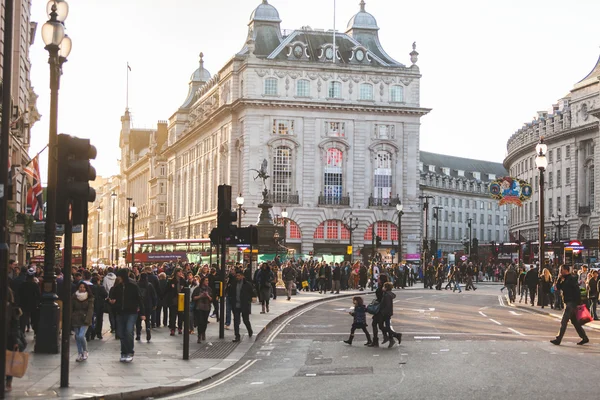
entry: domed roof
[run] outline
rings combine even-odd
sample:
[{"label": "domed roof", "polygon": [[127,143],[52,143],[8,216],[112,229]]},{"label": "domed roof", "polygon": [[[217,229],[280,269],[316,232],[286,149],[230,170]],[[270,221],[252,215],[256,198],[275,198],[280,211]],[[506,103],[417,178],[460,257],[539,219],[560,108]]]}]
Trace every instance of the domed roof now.
[{"label": "domed roof", "polygon": [[276,8],[269,4],[267,0],[263,0],[261,4],[253,11],[250,17],[250,21],[259,21],[276,22],[280,23],[281,21],[279,14]]},{"label": "domed roof", "polygon": [[210,80],[211,78],[211,74],[204,68],[203,61],[203,53],[200,53],[200,58],[199,67],[190,77],[190,81],[195,82],[206,82]]},{"label": "domed roof", "polygon": [[376,19],[369,13],[365,11],[365,4],[364,0],[361,0],[360,7],[360,11],[355,15],[351,18],[347,26],[347,30],[356,29],[364,29],[379,30]]}]

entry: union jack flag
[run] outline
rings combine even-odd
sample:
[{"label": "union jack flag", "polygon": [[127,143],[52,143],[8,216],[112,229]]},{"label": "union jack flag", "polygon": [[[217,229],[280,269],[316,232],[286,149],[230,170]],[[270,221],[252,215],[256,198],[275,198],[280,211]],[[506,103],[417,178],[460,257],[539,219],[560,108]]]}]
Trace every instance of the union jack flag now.
[{"label": "union jack flag", "polygon": [[36,220],[41,221],[44,219],[43,206],[43,191],[41,177],[39,167],[39,156],[35,156],[29,165],[24,168],[24,171],[29,178],[31,187],[28,189],[27,196],[27,204],[30,208],[32,214]]}]

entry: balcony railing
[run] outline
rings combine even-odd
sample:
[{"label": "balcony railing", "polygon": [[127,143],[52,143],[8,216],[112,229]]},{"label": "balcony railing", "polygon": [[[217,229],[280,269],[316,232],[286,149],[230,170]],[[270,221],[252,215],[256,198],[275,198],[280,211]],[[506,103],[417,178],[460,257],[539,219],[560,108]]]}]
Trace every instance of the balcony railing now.
[{"label": "balcony railing", "polygon": [[591,213],[591,206],[579,206],[579,208],[578,215],[582,216],[586,215],[590,215]]},{"label": "balcony railing", "polygon": [[268,195],[268,199],[271,203],[286,204],[292,204],[296,205],[299,204],[299,196],[297,191],[296,194],[273,193],[272,193]]},{"label": "balcony railing", "polygon": [[318,198],[318,205],[330,205],[345,206],[349,206],[350,204],[350,197],[349,195],[345,196],[325,195],[320,194]]},{"label": "balcony railing", "polygon": [[398,204],[400,204],[400,200],[399,197],[391,198],[376,198],[370,195],[369,200],[369,207],[394,207]]}]

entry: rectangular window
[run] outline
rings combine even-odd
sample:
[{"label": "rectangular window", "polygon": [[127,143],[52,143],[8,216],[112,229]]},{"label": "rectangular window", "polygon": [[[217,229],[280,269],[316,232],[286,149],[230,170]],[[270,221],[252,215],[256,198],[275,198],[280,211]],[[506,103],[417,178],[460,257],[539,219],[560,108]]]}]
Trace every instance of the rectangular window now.
[{"label": "rectangular window", "polygon": [[570,214],[570,195],[567,195],[565,198],[565,216],[569,216]]},{"label": "rectangular window", "polygon": [[452,197],[451,202],[452,207],[456,206],[455,205],[455,199],[453,198]]},{"label": "rectangular window", "polygon": [[448,236],[448,227],[444,227],[444,235],[443,239],[449,239]]},{"label": "rectangular window", "polygon": [[492,203],[490,202],[486,203],[488,204],[488,210],[492,210]]},{"label": "rectangular window", "polygon": [[339,122],[325,121],[325,128],[327,136],[338,137],[345,137],[345,122]]},{"label": "rectangular window", "polygon": [[297,90],[296,95],[299,97],[309,97],[310,95],[310,81],[305,79],[302,79],[297,81]]},{"label": "rectangular window", "polygon": [[373,85],[366,83],[364,83],[360,85],[359,99],[362,100],[373,100]]},{"label": "rectangular window", "polygon": [[460,227],[459,227],[458,231],[458,235],[459,241],[463,236],[463,229]]},{"label": "rectangular window", "polygon": [[562,181],[561,170],[557,170],[556,173],[556,187],[561,187]]},{"label": "rectangular window", "polygon": [[485,209],[485,205],[483,201],[481,201],[480,204],[480,209],[483,210]]},{"label": "rectangular window", "polygon": [[326,155],[327,157],[324,170],[324,194],[326,198],[339,199],[342,197],[343,190],[342,189],[342,172],[343,154],[341,150],[333,148],[329,148]]},{"label": "rectangular window", "polygon": [[560,147],[556,149],[556,159],[557,161],[561,161],[562,151],[561,151],[562,149]]},{"label": "rectangular window", "polygon": [[561,211],[562,209],[562,197],[557,197],[556,200],[556,205],[557,213]]},{"label": "rectangular window", "polygon": [[451,213],[451,222],[456,222],[455,219],[455,213],[453,210]]},{"label": "rectangular window", "polygon": [[566,168],[565,173],[565,183],[566,185],[570,185],[571,183],[570,168]]},{"label": "rectangular window", "polygon": [[403,87],[401,86],[395,85],[390,87],[390,101],[393,102],[403,102]]},{"label": "rectangular window", "polygon": [[288,197],[291,193],[292,189],[292,150],[286,146],[279,146],[274,150],[273,169],[273,175],[272,179],[273,187],[272,189],[273,193],[273,199],[276,203],[279,202],[284,203],[288,201]]},{"label": "rectangular window", "polygon": [[164,234],[164,222],[159,222],[159,232],[160,234]]},{"label": "rectangular window", "polygon": [[492,238],[492,230],[490,229],[489,228],[487,232],[488,234],[487,240],[491,240]]},{"label": "rectangular window", "polygon": [[537,189],[539,188],[538,183],[538,177],[537,174],[534,178],[534,188]]},{"label": "rectangular window", "polygon": [[539,208],[538,201],[535,201],[535,213],[537,219],[539,216]]},{"label": "rectangular window", "polygon": [[159,213],[161,214],[165,214],[166,212],[166,204],[164,203],[159,203]]},{"label": "rectangular window", "polygon": [[277,85],[278,82],[276,78],[266,78],[264,82],[264,94],[267,95],[276,95],[278,94]]},{"label": "rectangular window", "polygon": [[453,226],[451,229],[451,240],[455,240],[455,229]]},{"label": "rectangular window", "polygon": [[484,224],[484,214],[480,214],[480,224]]},{"label": "rectangular window", "polygon": [[463,207],[463,201],[464,200],[460,199],[458,201],[458,207]]},{"label": "rectangular window", "polygon": [[391,153],[384,151],[379,151],[375,161],[374,188],[374,194],[375,198],[388,200],[391,198],[392,184],[392,166]]},{"label": "rectangular window", "polygon": [[165,183],[161,183],[163,182],[159,183],[159,194],[165,194]]},{"label": "rectangular window", "polygon": [[554,199],[550,198],[548,200],[548,213],[546,213],[550,216],[552,216],[553,212],[553,200]]},{"label": "rectangular window", "polygon": [[329,86],[328,95],[329,98],[341,98],[341,92],[342,86],[341,82],[331,81],[333,82],[329,82]]},{"label": "rectangular window", "polygon": [[444,198],[444,205],[447,206],[448,206],[448,198]]},{"label": "rectangular window", "polygon": [[480,234],[479,239],[481,240],[485,240],[484,237],[484,229],[480,229]]},{"label": "rectangular window", "polygon": [[570,149],[571,151],[570,145],[567,145],[565,149],[565,158],[569,159],[571,155],[570,154]]},{"label": "rectangular window", "polygon": [[553,187],[553,172],[549,172],[548,175],[548,187],[551,188]]},{"label": "rectangular window", "polygon": [[492,215],[488,215],[487,222],[490,226],[492,223]]},{"label": "rectangular window", "polygon": [[462,220],[463,215],[462,212],[459,212],[458,215],[458,221],[459,223],[463,222],[463,218]]},{"label": "rectangular window", "polygon": [[444,219],[445,221],[449,221],[449,214],[447,210],[445,211],[444,212]]},{"label": "rectangular window", "polygon": [[548,163],[552,163],[553,161],[553,151],[552,149],[548,149],[547,158],[548,156]]},{"label": "rectangular window", "polygon": [[277,119],[273,119],[273,134],[276,135],[293,135],[294,133],[294,120]]},{"label": "rectangular window", "polygon": [[165,176],[166,174],[166,168],[164,165],[160,167],[160,176]]}]

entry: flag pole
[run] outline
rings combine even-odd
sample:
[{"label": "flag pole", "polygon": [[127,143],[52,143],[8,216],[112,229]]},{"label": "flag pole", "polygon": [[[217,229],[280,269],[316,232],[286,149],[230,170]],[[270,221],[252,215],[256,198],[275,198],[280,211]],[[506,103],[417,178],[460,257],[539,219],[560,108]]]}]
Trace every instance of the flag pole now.
[{"label": "flag pole", "polygon": [[48,144],[46,144],[39,152],[26,163],[24,167],[26,167],[37,157],[44,151],[48,148]]}]

